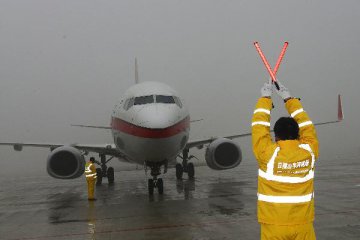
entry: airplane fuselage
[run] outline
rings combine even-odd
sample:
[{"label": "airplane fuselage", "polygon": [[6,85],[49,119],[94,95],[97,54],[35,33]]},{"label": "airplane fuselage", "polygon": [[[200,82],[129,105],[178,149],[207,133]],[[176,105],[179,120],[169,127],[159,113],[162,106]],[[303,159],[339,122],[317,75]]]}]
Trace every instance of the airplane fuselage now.
[{"label": "airplane fuselage", "polygon": [[131,87],[127,90],[122,98],[118,101],[113,110],[111,118],[111,125],[114,142],[117,148],[123,153],[133,162],[139,164],[144,164],[144,162],[161,162],[165,160],[169,162],[175,161],[177,156],[185,146],[189,138],[190,122],[190,116],[187,108],[174,90],[165,84],[157,82],[142,82]]}]

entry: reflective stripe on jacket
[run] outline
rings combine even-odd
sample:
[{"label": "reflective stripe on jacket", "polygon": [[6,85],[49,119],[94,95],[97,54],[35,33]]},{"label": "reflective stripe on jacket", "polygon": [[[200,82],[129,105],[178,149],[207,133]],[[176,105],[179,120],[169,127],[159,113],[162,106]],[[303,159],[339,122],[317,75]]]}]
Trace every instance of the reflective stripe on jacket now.
[{"label": "reflective stripe on jacket", "polygon": [[288,225],[303,224],[313,221],[314,217],[314,191],[313,184],[315,159],[318,157],[318,142],[314,126],[307,115],[298,99],[291,99],[286,102],[285,106],[289,113],[299,125],[299,134],[300,136],[298,140],[272,141],[270,133],[270,111],[272,107],[272,103],[271,99],[265,98],[260,98],[255,109],[252,121],[252,139],[253,151],[258,162],[259,167],[258,178],[258,222],[270,224]]},{"label": "reflective stripe on jacket", "polygon": [[85,175],[87,179],[96,179],[97,177],[96,169],[95,165],[91,162],[87,162],[85,166]]}]

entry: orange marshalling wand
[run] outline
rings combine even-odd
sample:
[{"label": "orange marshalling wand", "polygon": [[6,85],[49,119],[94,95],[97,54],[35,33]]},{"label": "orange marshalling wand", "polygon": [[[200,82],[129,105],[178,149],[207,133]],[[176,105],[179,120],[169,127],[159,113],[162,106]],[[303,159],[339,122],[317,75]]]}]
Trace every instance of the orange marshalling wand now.
[{"label": "orange marshalling wand", "polygon": [[262,51],[258,42],[254,42],[255,47],[259,54],[261,58],[273,81],[277,89],[279,90],[279,86],[276,81],[276,74],[279,68],[284,55],[286,51],[287,47],[289,43],[287,42],[285,42],[281,52],[279,56],[276,64],[274,70],[272,70],[265,56]]}]

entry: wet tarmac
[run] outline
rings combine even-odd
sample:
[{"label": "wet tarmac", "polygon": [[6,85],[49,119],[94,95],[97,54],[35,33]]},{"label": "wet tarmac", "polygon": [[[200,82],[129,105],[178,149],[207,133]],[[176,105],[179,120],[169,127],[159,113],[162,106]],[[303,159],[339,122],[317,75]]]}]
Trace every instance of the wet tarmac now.
[{"label": "wet tarmac", "polygon": [[[85,178],[62,181],[46,176],[25,176],[14,179],[1,179],[0,198],[0,240],[59,239],[170,239],[259,239],[259,226],[256,219],[256,184],[257,171],[255,161],[250,159],[245,161],[236,169],[220,172],[211,170],[206,167],[197,167],[195,181],[176,181],[174,169],[170,169],[164,177],[165,192],[163,196],[156,194],[150,198],[147,193],[147,179],[142,171],[124,171],[116,172],[114,185],[110,186],[105,183],[97,189],[97,202],[87,202]],[[360,159],[321,160],[317,163],[315,199],[316,203],[316,213],[315,228],[318,239],[336,240],[343,239],[360,239]]]}]

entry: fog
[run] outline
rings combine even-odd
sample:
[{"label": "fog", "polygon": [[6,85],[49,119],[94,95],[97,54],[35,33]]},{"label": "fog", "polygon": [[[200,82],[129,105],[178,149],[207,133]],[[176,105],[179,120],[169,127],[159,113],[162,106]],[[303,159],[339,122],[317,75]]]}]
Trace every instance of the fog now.
[{"label": "fog", "polygon": [[[239,1],[198,0],[194,1],[152,0],[93,1],[89,0],[66,1],[60,0],[0,0],[0,142],[93,143],[112,143],[111,133],[105,130],[74,128],[70,124],[109,125],[111,111],[116,101],[134,82],[134,58],[138,59],[140,81],[160,81],[172,86],[188,104],[192,119],[205,119],[191,125],[191,139],[213,136],[223,136],[250,131],[251,115],[262,86],[268,75],[253,45],[253,41],[259,41],[270,63],[274,66],[284,41],[289,41],[289,46],[278,74],[279,79],[288,87],[293,96],[300,97],[305,108],[314,122],[337,120],[337,93],[342,94],[345,119],[343,123],[317,127],[320,144],[320,160],[325,161],[330,158],[337,158],[341,162],[360,154],[359,134],[360,70],[359,64],[360,48],[360,2],[355,0],[339,1]],[[0,147],[1,175],[46,174],[45,167],[48,150],[26,148],[21,152],[14,152],[11,147]],[[251,149],[251,137],[238,140],[244,152],[244,161],[255,161]],[[280,100],[274,95],[275,110],[272,115],[272,122],[286,113]],[[203,151],[193,151],[199,158],[204,159]]]}]

